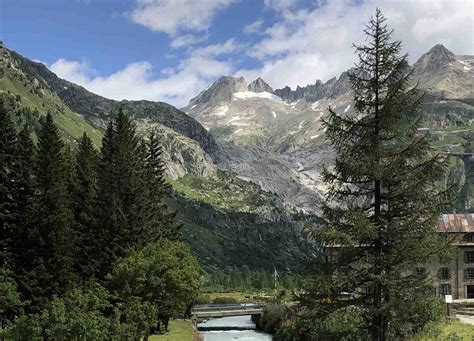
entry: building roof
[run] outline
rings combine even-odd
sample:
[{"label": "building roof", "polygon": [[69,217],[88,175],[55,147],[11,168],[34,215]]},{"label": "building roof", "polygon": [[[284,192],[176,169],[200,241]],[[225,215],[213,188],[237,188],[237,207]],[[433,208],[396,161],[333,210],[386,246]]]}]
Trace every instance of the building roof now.
[{"label": "building roof", "polygon": [[443,214],[438,221],[438,231],[441,232],[464,233],[469,232],[474,232],[474,213],[465,213],[463,214]]}]

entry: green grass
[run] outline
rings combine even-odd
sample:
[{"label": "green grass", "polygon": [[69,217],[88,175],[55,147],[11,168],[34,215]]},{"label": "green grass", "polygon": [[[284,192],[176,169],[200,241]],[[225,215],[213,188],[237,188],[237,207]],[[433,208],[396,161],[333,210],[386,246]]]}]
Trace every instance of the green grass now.
[{"label": "green grass", "polygon": [[[259,302],[266,301],[272,298],[275,292],[266,290],[262,290],[257,292],[241,292],[237,291],[219,292],[205,292],[199,295],[198,300],[200,304],[208,303],[209,304],[216,303],[217,298],[217,303],[224,304],[242,303]],[[288,301],[291,297],[285,297]],[[224,301],[227,300],[227,302]]]},{"label": "green grass", "polygon": [[443,341],[447,340],[452,341],[470,341],[474,340],[474,325],[464,324],[456,320],[451,323],[447,324],[443,322],[436,325],[431,325],[422,333],[417,337],[411,341]]},{"label": "green grass", "polygon": [[183,177],[176,180],[169,180],[174,189],[188,198],[199,200],[221,209],[228,211],[239,212],[257,212],[262,206],[271,202],[275,199],[271,193],[264,192],[256,185],[225,173],[219,171],[216,176],[208,177],[199,177],[188,174]]},{"label": "green grass", "polygon": [[193,331],[192,322],[189,320],[174,320],[170,321],[169,328],[169,332],[164,334],[151,336],[149,339],[151,341],[193,341]]},{"label": "green grass", "polygon": [[5,60],[0,60],[0,68],[4,75],[0,80],[0,91],[10,92],[13,95],[19,95],[21,99],[19,103],[20,108],[29,108],[37,111],[42,115],[46,115],[47,112],[51,112],[61,131],[63,137],[67,143],[72,143],[85,132],[89,135],[95,145],[100,147],[102,135],[101,131],[91,126],[83,117],[72,111],[67,107],[57,95],[46,89],[35,88],[32,82],[22,75],[20,70],[4,67]]}]

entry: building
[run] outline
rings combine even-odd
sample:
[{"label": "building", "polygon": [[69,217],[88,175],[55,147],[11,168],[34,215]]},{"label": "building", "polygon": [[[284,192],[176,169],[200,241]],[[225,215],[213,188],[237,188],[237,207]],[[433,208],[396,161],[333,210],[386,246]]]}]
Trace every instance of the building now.
[{"label": "building", "polygon": [[[466,213],[464,214],[443,214],[438,221],[437,232],[441,233],[446,236],[451,243],[455,248],[455,253],[452,259],[446,263],[442,264],[435,260],[417,268],[416,270],[421,275],[426,275],[432,282],[437,295],[444,297],[444,295],[452,295],[454,299],[474,299],[474,213]],[[325,248],[326,262],[330,262],[338,257],[344,245],[334,245]]]},{"label": "building", "polygon": [[437,294],[443,296],[448,294],[452,295],[454,299],[474,299],[474,213],[468,213],[466,214],[444,214],[438,222],[437,231],[446,235],[456,249],[455,255],[452,260],[444,264],[440,264],[435,262],[426,265],[426,269],[419,269],[426,271],[429,278],[432,278]]}]

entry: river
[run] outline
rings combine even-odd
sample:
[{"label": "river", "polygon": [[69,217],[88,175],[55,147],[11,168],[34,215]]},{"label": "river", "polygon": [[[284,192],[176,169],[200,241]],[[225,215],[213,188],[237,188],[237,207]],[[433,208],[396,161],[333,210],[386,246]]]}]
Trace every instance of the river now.
[{"label": "river", "polygon": [[[253,330],[230,330],[226,331],[222,330],[216,330],[214,331],[201,331],[200,334],[204,336],[204,341],[232,341],[236,340],[255,341],[271,341],[273,336]],[[213,327],[217,328],[221,327],[225,328],[232,327],[249,328],[254,329],[255,325],[251,320],[251,315],[241,316],[217,318],[198,324],[198,327]]]}]

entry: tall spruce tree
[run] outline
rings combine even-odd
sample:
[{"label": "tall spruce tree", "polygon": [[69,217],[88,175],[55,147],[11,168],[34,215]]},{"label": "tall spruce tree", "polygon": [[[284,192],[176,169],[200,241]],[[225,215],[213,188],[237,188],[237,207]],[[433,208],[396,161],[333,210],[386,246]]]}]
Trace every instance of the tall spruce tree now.
[{"label": "tall spruce tree", "polygon": [[15,203],[14,198],[15,188],[14,171],[16,160],[16,146],[17,138],[14,125],[6,106],[2,99],[0,102],[0,229],[2,236],[0,240],[0,267],[10,267],[10,257],[11,255],[10,244],[16,229],[15,223],[14,210]]},{"label": "tall spruce tree", "polygon": [[34,224],[35,230],[31,232],[36,243],[33,247],[34,251],[34,268],[30,274],[32,297],[34,304],[42,305],[54,294],[60,294],[69,288],[73,280],[72,268],[74,255],[73,250],[75,237],[72,228],[72,213],[70,207],[70,199],[68,189],[65,158],[63,151],[63,145],[58,128],[54,122],[52,115],[48,113],[42,124],[42,128],[38,135],[38,153],[35,165],[36,203],[36,218]]},{"label": "tall spruce tree", "polygon": [[[305,282],[305,293],[301,296],[302,304],[313,310],[313,320],[321,321],[335,311],[349,307],[357,307],[353,311],[361,313],[362,319],[358,329],[362,334],[365,329],[372,340],[403,339],[405,332],[412,332],[424,324],[417,319],[419,309],[431,295],[422,291],[427,285],[426,279],[417,275],[413,270],[433,257],[441,255],[447,244],[435,231],[439,215],[452,199],[454,189],[437,189],[433,184],[446,170],[446,161],[434,152],[425,136],[417,132],[421,120],[420,105],[422,95],[410,79],[406,55],[400,55],[401,43],[393,40],[379,9],[365,30],[368,41],[366,45],[356,47],[359,59],[355,69],[350,76],[357,115],[342,115],[329,108],[329,116],[325,121],[326,135],[336,152],[335,168],[324,171],[324,180],[328,187],[323,210],[328,225],[311,231],[312,238],[333,257],[316,265],[314,275]],[[348,335],[327,333],[326,338],[341,338]],[[350,298],[341,300],[339,295],[343,292],[350,293]],[[320,328],[323,324],[314,323],[313,328]]]},{"label": "tall spruce tree", "polygon": [[100,279],[107,274],[116,260],[124,256],[130,248],[144,246],[152,234],[150,230],[153,225],[150,221],[149,207],[152,203],[148,201],[149,174],[146,165],[146,148],[136,133],[135,125],[121,109],[114,123],[110,123],[103,139],[99,165],[98,180],[98,200],[97,221],[101,233],[99,245],[102,257],[97,275]]},{"label": "tall spruce tree", "polygon": [[165,165],[162,158],[163,150],[158,136],[154,130],[152,130],[147,140],[146,169],[146,180],[147,185],[145,187],[147,191],[146,201],[147,207],[150,239],[155,239],[158,237],[163,237],[171,239],[176,239],[179,234],[180,225],[175,220],[176,213],[169,210],[166,201],[166,197],[170,195],[171,187],[165,178]]},{"label": "tall spruce tree", "polygon": [[16,151],[17,159],[14,167],[16,188],[15,191],[15,210],[16,230],[12,240],[12,248],[14,268],[14,276],[21,292],[29,292],[25,288],[30,287],[27,278],[27,274],[32,269],[35,241],[31,236],[30,232],[34,224],[35,210],[35,190],[33,174],[34,168],[34,158],[35,148],[30,136],[31,133],[29,128],[26,123],[18,135],[17,147]]},{"label": "tall spruce tree", "polygon": [[97,201],[97,172],[99,159],[98,152],[96,151],[90,138],[84,133],[82,137],[77,140],[77,148],[75,156],[71,190],[72,206],[74,217],[74,229],[77,235],[77,241],[76,269],[81,275],[83,279],[87,279],[96,273],[97,269],[97,263],[99,258],[97,240],[97,224],[95,218],[95,213]]}]

